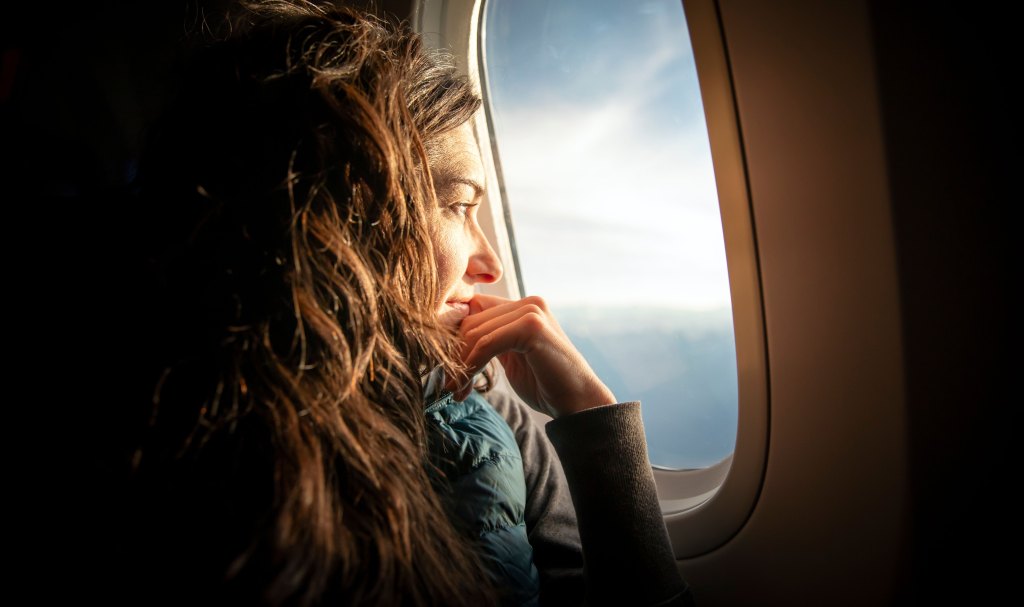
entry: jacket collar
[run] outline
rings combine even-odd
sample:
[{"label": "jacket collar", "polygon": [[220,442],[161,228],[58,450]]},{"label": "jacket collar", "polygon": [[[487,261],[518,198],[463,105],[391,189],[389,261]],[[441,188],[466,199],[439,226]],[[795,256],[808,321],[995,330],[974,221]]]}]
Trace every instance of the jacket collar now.
[{"label": "jacket collar", "polygon": [[445,378],[444,368],[438,366],[422,377],[423,391],[423,399],[425,404],[425,408],[430,408],[447,399],[451,398],[453,392],[444,390]]}]

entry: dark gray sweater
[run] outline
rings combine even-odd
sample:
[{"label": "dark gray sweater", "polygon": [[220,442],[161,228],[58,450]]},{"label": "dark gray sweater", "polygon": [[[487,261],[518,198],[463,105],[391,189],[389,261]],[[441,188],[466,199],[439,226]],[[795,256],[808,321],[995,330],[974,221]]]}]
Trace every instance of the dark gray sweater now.
[{"label": "dark gray sweater", "polygon": [[495,387],[484,395],[512,428],[522,454],[527,486],[526,524],[535,562],[541,577],[541,602],[545,605],[597,605],[676,606],[693,605],[689,589],[680,576],[660,510],[653,475],[648,458],[639,401],[593,408],[548,422],[542,432],[541,425],[499,372]]}]

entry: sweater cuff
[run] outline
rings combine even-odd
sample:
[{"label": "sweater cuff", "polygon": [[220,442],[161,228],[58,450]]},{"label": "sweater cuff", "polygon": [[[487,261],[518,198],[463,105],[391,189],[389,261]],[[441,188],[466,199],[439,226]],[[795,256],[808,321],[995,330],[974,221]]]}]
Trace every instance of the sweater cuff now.
[{"label": "sweater cuff", "polygon": [[545,429],[561,460],[577,515],[585,562],[588,604],[618,604],[657,605],[686,593],[686,585],[680,577],[662,516],[651,466],[649,462],[639,401],[591,408],[559,418],[548,423]]},{"label": "sweater cuff", "polygon": [[[620,403],[602,405],[557,417],[546,424],[545,430],[561,455],[560,443],[568,447],[570,442],[575,443],[580,435],[605,434],[611,432],[617,434],[626,431],[632,439],[642,441],[646,458],[646,444],[639,400]],[[577,450],[584,445],[576,444],[571,449]]]}]

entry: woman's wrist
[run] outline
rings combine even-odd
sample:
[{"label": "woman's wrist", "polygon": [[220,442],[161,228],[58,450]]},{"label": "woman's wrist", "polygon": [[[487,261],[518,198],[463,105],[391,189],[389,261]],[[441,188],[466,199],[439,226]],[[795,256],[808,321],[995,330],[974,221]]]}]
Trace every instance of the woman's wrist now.
[{"label": "woman's wrist", "polygon": [[605,386],[601,384],[569,403],[565,403],[558,411],[560,416],[568,415],[593,408],[615,404],[618,402],[613,393]]}]

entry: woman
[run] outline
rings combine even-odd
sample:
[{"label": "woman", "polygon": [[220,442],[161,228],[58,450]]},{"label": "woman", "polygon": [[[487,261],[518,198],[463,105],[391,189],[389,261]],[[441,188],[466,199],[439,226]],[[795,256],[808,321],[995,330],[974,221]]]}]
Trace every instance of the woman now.
[{"label": "woman", "polygon": [[[300,3],[274,2],[250,7],[227,38],[200,51],[172,111],[159,126],[144,164],[139,246],[145,250],[152,330],[143,387],[152,406],[135,458],[123,554],[133,581],[127,597],[170,603],[453,605],[594,603],[685,604],[689,596],[676,571],[656,502],[636,403],[620,405],[573,347],[539,298],[514,301],[474,294],[474,285],[499,280],[502,267],[481,231],[475,214],[486,183],[469,121],[481,102],[451,68],[423,51],[418,37],[345,10]],[[493,358],[500,360],[513,390],[526,402],[559,418],[548,426],[550,443],[524,413],[522,402],[506,393],[488,404],[471,383]],[[552,443],[566,467],[574,509]]]}]

